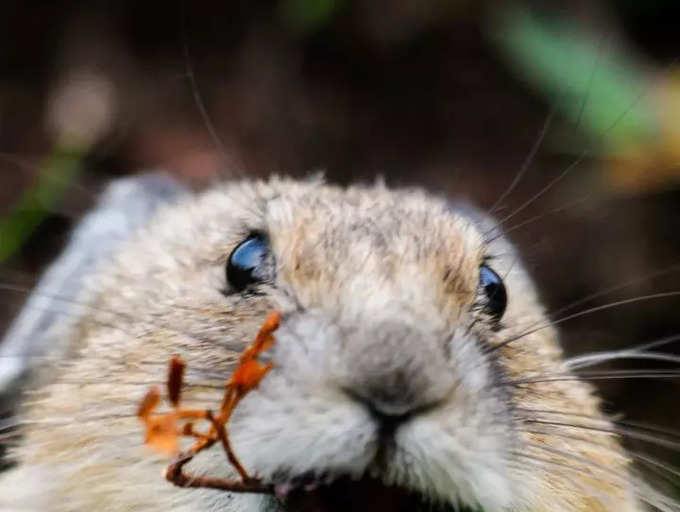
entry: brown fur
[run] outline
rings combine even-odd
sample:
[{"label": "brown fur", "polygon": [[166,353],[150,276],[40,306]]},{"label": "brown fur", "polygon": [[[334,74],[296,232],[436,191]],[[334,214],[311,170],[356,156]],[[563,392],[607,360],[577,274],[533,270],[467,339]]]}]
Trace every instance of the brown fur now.
[{"label": "brown fur", "polygon": [[[268,310],[281,309],[285,316],[307,311],[322,311],[342,326],[352,323],[370,333],[372,322],[397,320],[435,339],[463,324],[483,347],[489,348],[546,321],[541,304],[513,249],[502,239],[487,245],[483,232],[489,224],[452,211],[447,203],[418,191],[393,191],[381,186],[344,189],[320,184],[274,179],[268,182],[229,185],[166,208],[89,281],[80,301],[88,305],[72,325],[66,322],[51,336],[73,356],[43,369],[41,383],[23,414],[25,437],[14,453],[20,465],[0,478],[0,504],[3,510],[251,510],[274,505],[255,496],[230,502],[219,492],[175,489],[159,475],[165,462],[142,446],[142,430],[133,411],[149,385],[163,381],[167,362],[172,354],[180,354],[188,362],[186,404],[215,408],[237,354],[252,337]],[[507,510],[534,512],[639,511],[640,486],[630,476],[627,459],[616,436],[603,432],[545,425],[534,420],[560,421],[535,410],[571,412],[596,417],[601,425],[608,426],[589,384],[573,380],[500,387],[497,382],[565,372],[555,330],[549,326],[514,341],[478,363],[489,370],[496,386],[479,399],[499,418],[482,420],[481,429],[504,444],[502,456],[514,496]],[[268,232],[278,272],[275,283],[263,285],[258,295],[225,294],[224,264],[232,249],[252,230]],[[496,332],[483,320],[473,323],[479,266],[485,256],[493,256],[489,263],[506,282],[510,304]],[[423,368],[428,371],[414,399],[433,402],[448,400],[443,382],[448,369],[422,346]],[[336,360],[372,353],[371,340],[362,339],[365,346],[343,348]],[[321,402],[339,400],[339,387],[324,381],[317,396]],[[228,472],[226,463],[218,459],[193,469],[202,473]],[[349,367],[336,375],[338,383],[350,374],[353,384],[370,377]],[[244,407],[240,421],[246,424],[256,405]],[[456,398],[471,408],[475,399]],[[465,372],[481,371],[466,365]],[[395,356],[395,368],[403,363]]]}]

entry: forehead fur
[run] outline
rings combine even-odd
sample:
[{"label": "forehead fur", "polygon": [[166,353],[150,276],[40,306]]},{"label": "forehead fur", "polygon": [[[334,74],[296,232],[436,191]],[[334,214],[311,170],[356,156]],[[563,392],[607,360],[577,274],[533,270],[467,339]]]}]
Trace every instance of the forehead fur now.
[{"label": "forehead fur", "polygon": [[[440,317],[443,309],[455,309],[463,302],[471,302],[477,289],[477,269],[482,259],[483,244],[481,236],[470,221],[454,213],[445,202],[434,200],[421,192],[412,190],[390,191],[380,185],[366,188],[355,187],[346,190],[325,186],[312,186],[273,198],[267,203],[265,219],[281,280],[296,290],[298,300],[303,307],[318,305],[334,308],[336,301],[368,306],[375,297],[436,308]],[[377,302],[376,307],[389,307],[388,303]]]},{"label": "forehead fur", "polygon": [[[381,185],[343,188],[323,184],[318,181],[303,182],[274,179],[266,182],[234,184],[214,190],[162,213],[141,237],[145,238],[143,260],[151,266],[186,272],[206,266],[223,264],[234,247],[252,232],[262,232],[269,238],[276,261],[279,281],[300,291],[298,299],[302,305],[319,304],[321,292],[335,285],[336,291],[353,292],[357,301],[370,288],[381,288],[408,298],[415,283],[436,295],[439,309],[453,306],[448,300],[471,301],[477,287],[477,270],[484,256],[483,239],[476,226],[470,219],[455,212],[447,202],[432,197],[419,190],[390,190]],[[178,231],[186,232],[189,236],[178,239]],[[150,237],[156,241],[153,247],[149,242]]]}]

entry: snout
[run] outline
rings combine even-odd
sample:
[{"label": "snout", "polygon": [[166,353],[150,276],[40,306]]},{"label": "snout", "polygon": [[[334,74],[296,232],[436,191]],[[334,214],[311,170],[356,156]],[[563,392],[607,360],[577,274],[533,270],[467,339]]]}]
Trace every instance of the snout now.
[{"label": "snout", "polygon": [[381,322],[367,325],[340,328],[337,351],[340,364],[337,370],[340,384],[345,391],[365,404],[376,414],[393,417],[404,417],[437,404],[451,392],[455,384],[455,376],[447,354],[446,341],[442,336],[399,322]]},{"label": "snout", "polygon": [[[375,495],[385,505],[390,499],[412,510],[427,510],[433,503],[482,502],[498,505],[497,501],[477,494],[487,481],[501,479],[505,469],[502,456],[509,428],[498,429],[497,418],[504,406],[487,393],[486,378],[477,387],[464,372],[466,360],[477,368],[475,381],[480,379],[480,369],[484,369],[472,343],[463,343],[454,335],[446,336],[404,321],[341,321],[319,310],[285,314],[270,356],[276,365],[258,389],[238,406],[230,432],[244,464],[252,471],[288,492],[296,509],[337,510],[329,506],[342,496],[354,493]],[[490,459],[492,467],[474,465],[482,450]]]}]

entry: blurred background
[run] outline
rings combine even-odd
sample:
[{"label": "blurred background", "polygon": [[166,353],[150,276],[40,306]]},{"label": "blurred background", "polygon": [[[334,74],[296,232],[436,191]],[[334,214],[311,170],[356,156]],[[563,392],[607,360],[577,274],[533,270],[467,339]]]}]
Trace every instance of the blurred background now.
[{"label": "blurred background", "polygon": [[[680,18],[680,3],[674,0],[594,0],[505,2],[494,0],[321,0],[140,2],[121,1],[4,2],[0,24],[0,272],[3,282],[30,286],[66,241],[69,231],[109,179],[141,171],[165,169],[198,189],[220,178],[267,176],[272,173],[304,176],[322,169],[331,182],[373,181],[379,174],[392,186],[418,185],[444,196],[467,196],[483,208],[492,208],[520,247],[551,311],[614,287],[573,311],[644,295],[680,289]],[[680,298],[645,300],[565,321],[563,340],[569,354],[631,346],[680,333]],[[598,381],[609,411],[623,413],[627,419],[679,428],[678,379],[614,379]],[[1,291],[0,319],[5,326],[26,297],[17,292]],[[603,369],[659,369],[665,367],[651,361],[618,361]],[[647,450],[679,462],[673,453],[648,446]],[[664,348],[680,355],[680,342]]]}]

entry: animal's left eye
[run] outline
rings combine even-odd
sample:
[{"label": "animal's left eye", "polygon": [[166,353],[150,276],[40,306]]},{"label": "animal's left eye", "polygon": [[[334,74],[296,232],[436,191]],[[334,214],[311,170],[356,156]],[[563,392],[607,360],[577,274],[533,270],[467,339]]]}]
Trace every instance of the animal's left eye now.
[{"label": "animal's left eye", "polygon": [[253,234],[248,237],[235,248],[228,259],[226,269],[226,278],[231,288],[238,292],[245,290],[248,286],[266,280],[267,266],[266,262],[269,250],[267,242],[264,236],[257,234]]},{"label": "animal's left eye", "polygon": [[505,287],[502,280],[497,273],[485,264],[480,266],[479,277],[480,285],[486,298],[486,303],[483,310],[496,320],[500,320],[506,308],[507,302],[507,295]]}]

